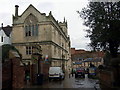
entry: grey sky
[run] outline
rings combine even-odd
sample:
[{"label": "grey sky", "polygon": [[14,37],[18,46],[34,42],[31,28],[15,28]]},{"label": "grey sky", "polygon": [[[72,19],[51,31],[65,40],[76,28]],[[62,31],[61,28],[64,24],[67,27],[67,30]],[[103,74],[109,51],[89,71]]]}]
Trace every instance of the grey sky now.
[{"label": "grey sky", "polygon": [[87,44],[91,42],[90,41],[89,38],[85,38],[86,32],[84,31],[86,27],[84,26],[83,25],[83,21],[79,16],[76,11],[79,10],[79,11],[88,4],[88,1],[86,0],[0,0],[0,24],[3,23],[4,23],[4,26],[8,25],[12,25],[12,15],[14,15],[15,11],[15,5],[19,5],[19,15],[21,15],[27,7],[31,4],[37,8],[35,9],[37,9],[42,13],[46,13],[48,15],[49,12],[52,11],[52,13],[56,20],[60,21],[62,22],[64,18],[65,17],[68,23],[68,34],[70,35],[71,43],[71,47],[74,47],[78,49],[84,49],[88,50]]}]

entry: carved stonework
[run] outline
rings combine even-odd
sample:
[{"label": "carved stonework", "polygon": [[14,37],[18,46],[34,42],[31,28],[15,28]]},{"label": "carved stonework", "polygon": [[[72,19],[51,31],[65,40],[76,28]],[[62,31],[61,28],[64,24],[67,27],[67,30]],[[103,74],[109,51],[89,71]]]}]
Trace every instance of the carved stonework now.
[{"label": "carved stonework", "polygon": [[36,17],[32,14],[30,14],[25,20],[25,24],[28,25],[32,25],[30,24],[34,25],[32,24],[37,24],[38,21]]}]

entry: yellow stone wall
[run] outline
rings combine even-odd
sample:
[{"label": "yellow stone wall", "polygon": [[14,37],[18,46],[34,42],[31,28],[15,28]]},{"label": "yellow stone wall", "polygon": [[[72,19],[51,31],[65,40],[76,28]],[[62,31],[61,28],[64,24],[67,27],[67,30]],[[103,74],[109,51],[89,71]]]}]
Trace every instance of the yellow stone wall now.
[{"label": "yellow stone wall", "polygon": [[[68,65],[66,64],[71,64],[70,53],[70,47],[69,42],[70,44],[70,39],[68,38],[67,27],[65,26],[65,22],[64,24],[63,22],[64,26],[60,26],[58,23],[51,14],[50,12],[48,16],[47,16],[44,14],[39,12],[34,6],[31,5],[21,14],[22,15],[17,17],[13,16],[13,22],[12,39],[12,43],[19,51],[22,55],[23,61],[25,58],[27,62],[28,61],[31,59],[31,55],[26,55],[26,45],[30,45],[39,44],[41,46],[43,58],[47,55],[48,55],[49,59],[53,59],[51,65],[52,66],[61,66],[62,62],[61,60],[64,58],[65,60],[66,58],[65,65],[66,65],[65,68],[72,65]],[[25,36],[25,21],[26,21],[28,16],[32,14],[36,19],[38,21],[36,22],[38,26],[38,36]],[[64,57],[61,56],[64,55]]]}]

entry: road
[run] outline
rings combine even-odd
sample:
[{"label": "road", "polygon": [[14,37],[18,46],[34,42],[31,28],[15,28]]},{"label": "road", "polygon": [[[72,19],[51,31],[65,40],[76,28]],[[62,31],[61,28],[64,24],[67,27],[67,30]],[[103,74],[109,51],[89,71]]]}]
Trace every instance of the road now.
[{"label": "road", "polygon": [[67,75],[64,80],[60,81],[61,80],[55,80],[44,82],[43,85],[39,85],[38,87],[38,85],[30,86],[30,88],[79,88],[81,90],[102,90],[99,88],[99,84],[97,84],[95,83],[99,81],[95,79],[90,79],[86,76],[88,75],[85,75],[85,78],[75,78],[74,76],[72,77],[71,75],[70,79]]}]

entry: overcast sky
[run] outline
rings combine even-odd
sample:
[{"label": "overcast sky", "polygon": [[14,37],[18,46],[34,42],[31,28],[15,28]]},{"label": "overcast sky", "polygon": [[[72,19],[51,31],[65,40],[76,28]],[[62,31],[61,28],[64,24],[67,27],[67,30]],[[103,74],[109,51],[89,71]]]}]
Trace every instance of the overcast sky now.
[{"label": "overcast sky", "polygon": [[88,0],[0,0],[0,25],[2,22],[4,26],[8,25],[12,25],[12,15],[14,15],[15,11],[15,5],[19,5],[19,12],[18,10],[19,15],[21,15],[27,7],[31,4],[38,10],[42,13],[46,13],[47,16],[51,10],[52,12],[52,13],[56,20],[61,21],[61,23],[64,19],[64,17],[65,17],[68,23],[68,33],[70,36],[71,43],[71,47],[73,47],[77,49],[83,49],[88,50],[87,44],[91,42],[90,41],[89,38],[85,38],[86,33],[85,30],[88,27],[83,26],[83,21],[79,16],[79,14],[75,11],[81,11],[82,8],[87,6],[88,2]]}]

